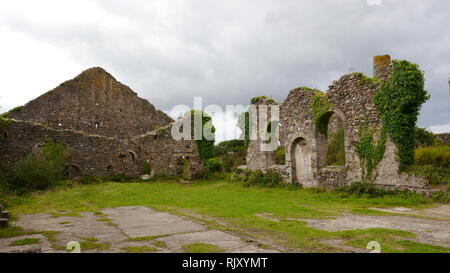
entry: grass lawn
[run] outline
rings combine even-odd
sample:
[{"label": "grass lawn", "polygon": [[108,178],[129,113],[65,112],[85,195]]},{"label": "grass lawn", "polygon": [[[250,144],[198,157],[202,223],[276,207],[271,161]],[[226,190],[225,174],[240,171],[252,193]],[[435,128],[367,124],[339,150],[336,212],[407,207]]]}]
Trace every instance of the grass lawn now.
[{"label": "grass lawn", "polygon": [[[328,252],[340,251],[319,241],[323,239],[344,239],[348,245],[364,247],[365,241],[377,240],[383,243],[385,251],[392,252],[450,252],[450,249],[410,242],[414,234],[404,231],[380,229],[356,230],[336,232],[323,231],[309,227],[304,222],[291,220],[287,218],[325,218],[334,217],[346,212],[374,215],[386,215],[386,213],[378,212],[368,209],[370,207],[391,207],[395,206],[414,207],[425,207],[431,205],[422,197],[411,197],[404,199],[393,196],[370,198],[351,196],[345,197],[337,193],[303,189],[295,191],[283,189],[246,188],[235,182],[227,182],[228,176],[187,184],[168,180],[143,183],[106,183],[86,185],[78,185],[35,194],[27,197],[15,197],[10,200],[12,214],[28,214],[52,211],[70,211],[75,215],[82,211],[97,211],[102,208],[125,206],[148,206],[163,211],[180,214],[193,213],[216,218],[219,222],[203,219],[205,223],[213,228],[231,231],[267,240],[283,246],[293,251],[310,252]],[[281,220],[277,222],[262,218],[256,214],[267,214]]]}]

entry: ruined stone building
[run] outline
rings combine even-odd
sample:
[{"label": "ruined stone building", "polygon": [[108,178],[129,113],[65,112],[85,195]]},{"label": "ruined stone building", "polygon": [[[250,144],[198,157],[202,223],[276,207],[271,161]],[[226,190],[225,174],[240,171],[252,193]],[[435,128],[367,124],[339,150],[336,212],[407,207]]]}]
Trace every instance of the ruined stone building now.
[{"label": "ruined stone building", "polygon": [[[246,168],[252,170],[276,170],[284,176],[287,182],[301,184],[305,187],[319,187],[332,188],[363,180],[363,168],[355,148],[355,143],[359,141],[358,133],[360,128],[365,125],[376,132],[375,138],[380,139],[381,122],[372,99],[380,84],[388,78],[392,64],[389,56],[374,56],[374,79],[365,76],[361,73],[353,73],[342,76],[339,80],[333,82],[326,93],[304,87],[292,90],[284,102],[279,105],[279,145],[284,148],[286,161],[285,165],[275,165],[275,151],[265,151],[261,149],[261,140],[252,140],[249,145]],[[388,137],[385,147],[384,155],[374,172],[374,183],[386,188],[404,188],[418,190],[426,186],[425,180],[399,172],[399,162],[396,159],[396,148],[393,142]],[[327,115],[327,123],[322,131],[314,123],[311,108],[313,96],[323,95],[332,106]],[[327,158],[327,150],[331,145],[330,138],[340,131],[343,138],[342,144],[343,158],[337,161],[329,162]],[[259,116],[259,107],[275,104],[271,101],[261,100],[254,105]]]},{"label": "ruined stone building", "polygon": [[56,142],[64,144],[70,152],[66,172],[71,178],[87,175],[106,175],[116,173],[139,175],[144,162],[148,162],[153,174],[163,174],[178,175],[182,173],[192,175],[203,167],[194,141],[174,141],[170,133],[173,120],[163,112],[158,110],[146,100],[138,97],[130,88],[117,81],[114,77],[101,68],[90,68],[71,80],[67,81],[23,106],[15,109],[6,114],[7,118],[11,119],[9,124],[0,128],[0,171],[26,156],[47,142]]}]

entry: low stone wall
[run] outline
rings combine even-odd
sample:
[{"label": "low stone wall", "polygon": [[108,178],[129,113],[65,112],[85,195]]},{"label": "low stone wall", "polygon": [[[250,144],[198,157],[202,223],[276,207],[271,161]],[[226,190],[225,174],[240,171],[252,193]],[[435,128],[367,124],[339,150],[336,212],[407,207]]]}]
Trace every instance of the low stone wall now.
[{"label": "low stone wall", "polygon": [[318,181],[319,187],[321,187],[327,189],[334,189],[338,187],[346,185],[347,179],[347,173],[345,169],[345,167],[327,167],[321,169],[316,176],[316,180]]}]

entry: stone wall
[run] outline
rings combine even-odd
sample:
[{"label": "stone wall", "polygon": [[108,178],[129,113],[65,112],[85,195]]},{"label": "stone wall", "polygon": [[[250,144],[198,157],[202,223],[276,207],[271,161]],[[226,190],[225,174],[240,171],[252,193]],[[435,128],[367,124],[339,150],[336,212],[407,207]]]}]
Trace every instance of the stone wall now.
[{"label": "stone wall", "polygon": [[11,112],[8,116],[17,120],[39,122],[55,129],[65,129],[82,131],[87,133],[122,138],[128,138],[148,132],[171,123],[172,119],[162,112],[158,110],[146,100],[138,97],[130,88],[117,81],[113,76],[101,68],[90,68],[71,80],[65,82],[54,89],[29,102],[18,111]]},{"label": "stone wall", "polygon": [[12,164],[23,158],[47,142],[55,142],[62,143],[70,152],[70,156],[67,161],[67,165],[70,170],[72,176],[91,175],[106,175],[114,173],[125,173],[137,175],[139,172],[139,167],[134,160],[131,153],[132,147],[126,145],[121,141],[117,139],[98,135],[91,135],[81,132],[66,130],[56,130],[42,125],[24,121],[15,121],[3,131],[0,142],[0,170],[4,171]]},{"label": "stone wall", "polygon": [[[251,140],[248,148],[246,161],[247,163],[247,168],[251,170],[267,170],[271,166],[275,165],[275,153],[276,148],[272,149],[265,149],[262,147],[268,145],[268,141],[266,141],[264,136],[261,135],[261,132],[267,131],[268,124],[271,119],[271,107],[273,106],[277,107],[276,103],[269,100],[261,100],[253,105],[254,108],[250,110],[250,122]],[[266,118],[262,119],[260,115],[263,111],[267,114]]]},{"label": "stone wall", "polygon": [[176,141],[172,139],[170,132],[173,120],[150,104],[147,100],[140,98],[128,87],[122,84],[102,68],[90,68],[73,79],[65,82],[22,107],[3,115],[15,121],[5,128],[0,128],[0,170],[4,171],[14,163],[24,158],[47,142],[58,142],[64,144],[70,151],[70,156],[67,162],[67,172],[72,178],[87,175],[96,175],[100,176],[117,173],[139,175],[145,161],[150,164],[153,174],[182,175],[188,179],[204,168],[198,155],[195,141]]},{"label": "stone wall", "polygon": [[[390,57],[387,55],[374,57],[374,78],[370,78],[361,73],[348,73],[332,83],[325,95],[333,106],[330,110],[327,134],[322,134],[313,123],[311,104],[312,98],[321,91],[303,87],[292,90],[286,99],[280,106],[280,142],[286,151],[286,166],[264,166],[263,170],[268,168],[280,170],[286,178],[288,183],[299,183],[306,187],[318,187],[333,188],[362,180],[362,166],[356,151],[355,145],[359,140],[358,132],[362,125],[367,125],[374,133],[375,143],[379,138],[382,124],[372,98],[380,86],[389,76],[392,67]],[[418,189],[425,187],[427,183],[423,179],[400,173],[398,163],[396,159],[396,146],[388,139],[383,159],[375,171],[375,183],[382,187]],[[336,132],[339,128],[344,128],[345,160],[345,166],[336,167],[326,166],[327,146],[329,142],[329,136]],[[247,158],[247,164],[257,169],[259,157],[252,147]]]},{"label": "stone wall", "polygon": [[174,141],[170,135],[170,125],[165,128],[155,130],[132,140],[123,140],[115,138],[97,135],[93,135],[78,131],[66,130],[56,130],[43,125],[24,121],[15,121],[2,132],[0,142],[0,170],[5,171],[14,163],[24,158],[47,142],[55,142],[63,144],[70,152],[70,156],[67,160],[66,164],[69,176],[74,177],[89,175],[102,176],[119,173],[124,173],[134,175],[139,175],[145,160],[151,165],[153,175],[163,174],[172,175],[180,175],[183,171],[183,166],[179,160],[185,156],[189,161],[187,179],[202,169],[203,165],[197,153],[197,147],[195,141]]},{"label": "stone wall", "polygon": [[[165,174],[170,175],[177,175],[179,176],[186,175],[190,178],[200,171],[203,167],[202,161],[198,154],[196,141],[192,140],[187,140],[175,141],[170,134],[171,130],[171,125],[169,125],[135,138],[133,142],[140,157],[139,156],[138,163],[143,164],[145,160],[149,163],[152,169],[152,175],[161,175]],[[184,165],[184,160],[188,162],[187,166]]]}]

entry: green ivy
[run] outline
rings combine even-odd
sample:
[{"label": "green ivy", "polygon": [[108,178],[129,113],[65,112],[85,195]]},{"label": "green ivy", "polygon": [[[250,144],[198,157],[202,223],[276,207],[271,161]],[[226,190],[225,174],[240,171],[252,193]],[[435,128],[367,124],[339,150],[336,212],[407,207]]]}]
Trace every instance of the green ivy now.
[{"label": "green ivy", "polygon": [[328,141],[327,150],[326,165],[329,166],[344,166],[345,164],[345,138],[344,127],[340,127],[334,134],[330,136],[330,140]]},{"label": "green ivy", "polygon": [[146,174],[150,175],[152,170],[151,166],[148,161],[144,161],[144,162],[141,167],[141,172],[142,174]]},{"label": "green ivy", "polygon": [[245,145],[248,146],[250,142],[250,115],[249,111],[248,111],[241,113],[238,117],[238,121],[237,126],[241,129],[242,133],[244,136]]},{"label": "green ivy", "polygon": [[[203,162],[207,161],[206,160],[214,157],[214,141],[215,143],[214,137],[215,129],[211,122],[212,118],[204,112],[196,110],[192,110],[191,115],[192,137],[194,137],[195,131],[202,134],[202,140],[196,140],[197,147],[199,155]],[[201,129],[198,125],[197,128],[194,124],[195,118],[196,115],[200,115],[202,120]],[[213,135],[213,140],[207,140],[203,132],[210,131]]]},{"label": "green ivy", "polygon": [[415,127],[421,106],[429,99],[427,92],[424,88],[424,75],[417,65],[403,60],[402,61],[394,60],[392,72],[386,82],[380,88],[374,96],[374,101],[380,117],[387,132],[397,147],[397,154],[400,164],[400,170],[408,166],[414,164],[415,131]]},{"label": "green ivy", "polygon": [[359,142],[354,143],[356,150],[357,155],[360,159],[362,171],[362,180],[366,182],[367,181],[371,181],[373,178],[373,171],[378,165],[381,161],[384,155],[387,139],[387,135],[386,131],[383,126],[381,129],[380,137],[376,145],[375,143],[374,136],[374,130],[370,129],[368,125],[367,119],[364,124],[359,127],[358,136],[359,134]]},{"label": "green ivy", "polygon": [[357,75],[359,78],[359,82],[361,85],[370,84],[376,83],[380,81],[377,78],[373,77],[369,77],[360,72],[354,72],[353,75]]},{"label": "green ivy", "polygon": [[275,102],[272,98],[265,96],[257,96],[259,97],[255,97],[251,99],[251,104],[255,104],[259,102],[265,101],[267,102],[271,102],[275,103]]},{"label": "green ivy", "polygon": [[13,120],[12,119],[4,118],[0,117],[0,132],[4,132],[13,122]]},{"label": "green ivy", "polygon": [[315,95],[311,98],[311,102],[310,106],[312,113],[313,118],[312,121],[318,129],[321,134],[327,135],[328,123],[329,120],[332,115],[333,106],[328,100],[327,96],[321,92],[316,90]]}]

